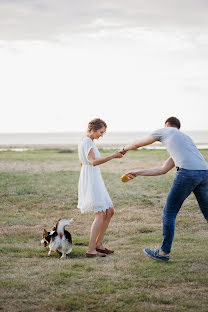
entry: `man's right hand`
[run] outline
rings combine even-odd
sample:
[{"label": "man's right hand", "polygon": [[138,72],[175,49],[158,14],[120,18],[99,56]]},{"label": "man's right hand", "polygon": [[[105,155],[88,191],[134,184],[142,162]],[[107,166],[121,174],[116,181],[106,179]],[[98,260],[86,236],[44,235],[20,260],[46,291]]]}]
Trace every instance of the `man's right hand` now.
[{"label": "man's right hand", "polygon": [[137,177],[137,172],[136,171],[132,171],[125,174],[130,178],[133,179],[136,177]]}]

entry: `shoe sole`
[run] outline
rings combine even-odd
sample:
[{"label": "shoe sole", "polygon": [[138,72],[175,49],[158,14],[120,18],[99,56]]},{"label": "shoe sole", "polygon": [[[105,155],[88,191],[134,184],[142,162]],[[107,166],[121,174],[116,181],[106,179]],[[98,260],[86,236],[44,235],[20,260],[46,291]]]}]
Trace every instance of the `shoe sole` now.
[{"label": "shoe sole", "polygon": [[95,254],[91,254],[87,253],[85,255],[86,258],[91,258],[102,257],[100,258],[106,257],[106,254],[99,255]]},{"label": "shoe sole", "polygon": [[170,259],[165,260],[165,259],[156,258],[148,254],[145,250],[144,248],[143,252],[149,257],[154,260],[156,260],[162,262],[168,262],[169,260]]},{"label": "shoe sole", "polygon": [[112,254],[115,252],[106,248],[104,250],[96,248],[96,251],[100,253],[102,253],[108,255]]}]

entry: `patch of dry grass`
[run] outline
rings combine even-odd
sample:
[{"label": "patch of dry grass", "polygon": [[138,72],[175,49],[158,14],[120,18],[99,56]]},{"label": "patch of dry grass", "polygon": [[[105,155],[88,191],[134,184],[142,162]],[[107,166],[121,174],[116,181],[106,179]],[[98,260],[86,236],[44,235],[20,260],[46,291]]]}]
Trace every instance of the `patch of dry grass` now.
[{"label": "patch of dry grass", "polygon": [[[77,207],[77,186],[79,175],[77,153],[64,154],[53,151],[35,151],[20,153],[0,153],[0,164],[4,170],[0,174],[0,192],[1,196],[0,211],[1,215],[0,260],[0,309],[4,311],[94,311],[98,312],[127,311],[137,312],[142,311],[178,311],[207,312],[208,298],[207,289],[208,283],[207,264],[208,260],[207,241],[207,226],[198,208],[193,195],[186,201],[177,219],[176,232],[170,263],[158,263],[147,258],[143,253],[143,248],[160,246],[162,229],[161,220],[162,210],[168,190],[174,177],[174,170],[162,177],[140,177],[126,184],[120,183],[120,177],[123,172],[132,168],[155,166],[167,158],[166,151],[150,151],[130,152],[122,162],[115,161],[102,166],[103,176],[115,206],[116,211],[105,238],[106,245],[115,250],[115,254],[102,259],[85,259],[84,255],[88,244],[90,226],[94,216],[90,214],[81,215]],[[73,251],[66,261],[60,261],[57,254],[47,257],[47,251],[40,246],[41,235],[44,228],[50,230],[60,217],[74,218],[74,222],[69,229],[73,238]],[[21,170],[9,170],[7,164],[21,162]],[[46,166],[43,172],[42,162]],[[36,165],[36,170],[29,164]]]}]

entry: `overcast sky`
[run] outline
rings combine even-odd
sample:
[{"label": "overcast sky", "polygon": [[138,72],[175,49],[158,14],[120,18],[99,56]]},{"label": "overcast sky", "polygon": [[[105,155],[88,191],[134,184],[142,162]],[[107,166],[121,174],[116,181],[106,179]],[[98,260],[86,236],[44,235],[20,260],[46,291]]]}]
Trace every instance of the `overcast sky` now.
[{"label": "overcast sky", "polygon": [[109,131],[147,131],[162,127],[165,119],[173,115],[181,119],[183,130],[208,130],[208,17],[208,0],[202,0],[94,0],[15,0],[0,0],[0,103],[1,107],[0,122],[0,132],[29,132],[82,131],[86,128],[88,121],[95,117],[103,118],[107,122]]}]

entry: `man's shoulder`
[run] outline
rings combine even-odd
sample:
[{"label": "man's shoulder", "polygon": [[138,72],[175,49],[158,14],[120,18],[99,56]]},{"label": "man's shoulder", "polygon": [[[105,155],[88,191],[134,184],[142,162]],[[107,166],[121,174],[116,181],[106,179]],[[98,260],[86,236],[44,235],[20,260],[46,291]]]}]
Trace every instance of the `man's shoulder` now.
[{"label": "man's shoulder", "polygon": [[167,128],[165,126],[164,128],[160,128],[153,131],[152,134],[162,134],[167,132]]},{"label": "man's shoulder", "polygon": [[179,131],[180,130],[174,127],[162,127],[164,128],[157,129],[151,133],[172,133],[173,132],[178,133]]},{"label": "man's shoulder", "polygon": [[179,131],[177,128],[171,127],[166,127],[158,129],[151,133],[152,136],[157,140],[161,140],[163,138],[168,137],[174,133],[176,134],[180,132]]}]

